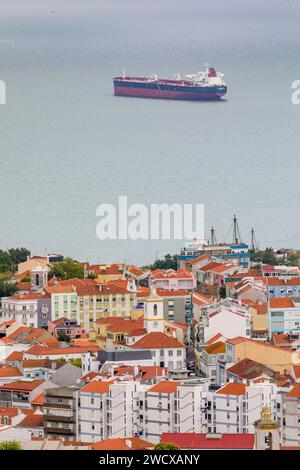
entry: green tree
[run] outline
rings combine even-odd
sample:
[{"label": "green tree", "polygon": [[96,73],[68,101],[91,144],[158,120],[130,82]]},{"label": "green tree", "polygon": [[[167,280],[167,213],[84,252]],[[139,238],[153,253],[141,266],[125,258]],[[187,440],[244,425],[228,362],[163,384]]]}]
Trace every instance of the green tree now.
[{"label": "green tree", "polygon": [[70,358],[68,362],[77,367],[81,369],[82,367],[82,360],[79,358],[72,358],[71,360]]},{"label": "green tree", "polygon": [[60,279],[65,280],[67,280],[73,278],[81,278],[81,280],[84,276],[84,269],[82,265],[75,261],[71,258],[66,258],[64,261],[56,263],[53,264],[50,270],[49,274],[49,278],[55,276]]},{"label": "green tree", "polygon": [[299,266],[299,254],[295,253],[290,253],[287,255],[287,259],[286,264],[290,266]]},{"label": "green tree", "polygon": [[8,250],[8,254],[14,266],[16,266],[20,263],[25,261],[29,258],[31,253],[30,252],[29,250],[23,247],[19,247],[21,248],[12,248]]},{"label": "green tree", "polygon": [[154,447],[154,450],[180,450],[180,447],[177,445],[173,443],[162,443],[162,442],[158,444]]},{"label": "green tree", "polygon": [[23,450],[21,445],[20,442],[16,441],[17,440],[13,440],[11,441],[6,441],[0,442],[0,450]]},{"label": "green tree", "polygon": [[163,269],[172,269],[176,270],[177,268],[177,255],[174,255],[168,254],[164,256],[164,259],[159,259],[154,262],[154,263],[147,266],[145,266],[145,268],[150,270]]},{"label": "green tree", "polygon": [[11,273],[5,272],[7,273],[0,273],[0,298],[3,297],[8,297],[12,295],[16,292],[16,286],[11,280]]},{"label": "green tree", "polygon": [[251,261],[254,261],[260,263],[272,265],[276,265],[279,264],[277,257],[275,253],[271,247],[267,247],[266,250],[262,250],[251,253],[250,257]]},{"label": "green tree", "polygon": [[6,251],[0,250],[0,272],[9,272],[14,270],[13,268],[13,264],[9,255]]},{"label": "green tree", "polygon": [[64,332],[63,331],[59,331],[58,334],[58,340],[61,341],[68,342],[70,341],[70,337]]},{"label": "green tree", "polygon": [[95,274],[90,272],[87,276],[88,279],[96,279],[96,275]]}]

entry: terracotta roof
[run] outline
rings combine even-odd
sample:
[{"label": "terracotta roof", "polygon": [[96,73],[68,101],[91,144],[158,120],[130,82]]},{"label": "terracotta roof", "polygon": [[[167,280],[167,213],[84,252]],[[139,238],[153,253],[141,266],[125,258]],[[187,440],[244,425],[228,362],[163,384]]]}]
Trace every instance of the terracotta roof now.
[{"label": "terracotta roof", "polygon": [[10,418],[11,418],[18,415],[19,413],[19,409],[12,407],[0,407],[0,416],[4,417],[6,416]]},{"label": "terracotta roof", "polygon": [[11,377],[15,377],[22,376],[22,373],[15,367],[0,367],[0,378]]},{"label": "terracotta roof", "polygon": [[258,315],[266,315],[267,313],[267,304],[257,304],[252,303],[250,306],[251,308],[255,309]]},{"label": "terracotta roof", "polygon": [[180,382],[170,381],[161,381],[148,390],[148,394],[149,392],[154,393],[160,393],[171,394],[176,392],[178,385],[180,385]]},{"label": "terracotta roof", "polygon": [[213,343],[217,342],[220,338],[224,338],[224,340],[226,340],[221,333],[218,333],[215,335],[207,341],[207,345],[213,344]]},{"label": "terracotta roof", "polygon": [[195,277],[193,273],[185,269],[173,270],[175,269],[164,269],[166,270],[161,269],[157,269],[151,272],[151,277],[156,280],[163,279],[170,279],[174,278],[181,279],[195,279]]},{"label": "terracotta roof", "polygon": [[275,377],[275,372],[270,368],[262,364],[247,358],[246,358],[225,370],[229,373],[238,377],[242,379],[251,380],[260,377],[263,373],[271,377]]},{"label": "terracotta roof", "polygon": [[23,357],[24,352],[18,351],[13,351],[6,359],[7,362],[14,361],[20,361],[24,358]]},{"label": "terracotta roof", "polygon": [[23,427],[28,427],[32,428],[37,427],[43,427],[44,423],[44,416],[42,413],[38,413],[34,411],[30,413],[18,424],[18,426]]},{"label": "terracotta roof", "polygon": [[40,380],[34,379],[35,380],[26,381],[21,380],[2,385],[0,388],[0,390],[7,390],[26,391],[32,391],[39,386],[44,383],[44,380]]},{"label": "terracotta roof", "polygon": [[185,346],[176,339],[169,336],[161,332],[151,332],[146,335],[142,338],[130,346],[131,348],[140,349],[163,349],[184,348]]},{"label": "terracotta roof", "polygon": [[219,341],[212,344],[204,347],[204,350],[209,354],[216,354],[225,353],[226,351],[226,346],[224,342]]},{"label": "terracotta roof", "polygon": [[161,442],[166,443],[173,443],[177,445],[182,449],[254,449],[254,434],[223,434],[216,435],[189,433],[162,433]]},{"label": "terracotta roof", "polygon": [[105,394],[109,393],[109,388],[112,382],[113,381],[104,381],[94,380],[89,383],[83,387],[81,388],[80,393],[88,393]]},{"label": "terracotta roof", "polygon": [[80,381],[83,382],[89,382],[96,377],[99,377],[101,374],[94,372],[90,371],[92,372],[89,372],[80,378]]},{"label": "terracotta roof", "polygon": [[298,384],[295,384],[292,390],[285,395],[287,397],[296,398],[300,398],[300,384],[296,383]]},{"label": "terracotta roof", "polygon": [[228,395],[245,395],[246,387],[248,385],[234,382],[227,384],[220,389],[216,391],[217,394]]},{"label": "terracotta roof", "polygon": [[296,277],[287,278],[273,277],[269,277],[267,278],[267,282],[268,286],[296,286],[300,285],[300,277],[298,276],[294,276]]},{"label": "terracotta roof", "polygon": [[295,307],[293,302],[291,298],[271,298],[269,301],[269,307],[272,309],[289,308],[293,308]]},{"label": "terracotta roof", "polygon": [[44,393],[42,393],[39,395],[31,401],[31,405],[43,405],[44,403]]},{"label": "terracotta roof", "polygon": [[127,438],[123,438],[105,439],[101,441],[90,444],[93,450],[134,450],[153,449],[154,444],[136,437],[129,437]]},{"label": "terracotta roof", "polygon": [[15,294],[8,298],[10,299],[7,300],[23,301],[32,300],[36,300],[44,297],[42,296],[44,295],[37,293],[24,293],[20,294]]},{"label": "terracotta roof", "polygon": [[298,379],[299,377],[300,379],[300,368],[299,364],[297,367],[297,365],[293,365],[294,376]]},{"label": "terracotta roof", "polygon": [[190,265],[192,265],[205,260],[205,259],[209,259],[209,255],[205,254],[203,255],[201,255],[196,258],[189,260],[188,263]]},{"label": "terracotta roof", "polygon": [[67,355],[76,354],[80,354],[85,353],[91,351],[97,351],[101,349],[96,345],[90,345],[92,346],[82,347],[75,347],[69,346],[71,347],[57,348],[51,348],[40,346],[33,346],[29,349],[26,351],[26,355],[44,356],[59,355],[63,356]]},{"label": "terracotta roof", "polygon": [[147,334],[147,330],[144,328],[137,328],[132,330],[128,333],[128,337],[137,337],[142,336],[146,334]]},{"label": "terracotta roof", "polygon": [[52,361],[48,359],[30,359],[26,360],[23,360],[22,364],[22,368],[26,369],[27,368],[37,368],[35,367],[42,368],[42,367],[45,368],[52,369]]}]

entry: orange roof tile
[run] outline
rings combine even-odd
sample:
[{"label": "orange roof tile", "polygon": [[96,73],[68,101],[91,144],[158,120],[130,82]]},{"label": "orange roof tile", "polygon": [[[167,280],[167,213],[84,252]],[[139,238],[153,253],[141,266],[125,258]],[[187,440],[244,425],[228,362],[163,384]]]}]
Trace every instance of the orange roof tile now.
[{"label": "orange roof tile", "polygon": [[244,395],[246,390],[246,384],[236,383],[237,382],[233,382],[227,384],[220,389],[216,391],[217,394],[228,395]]},{"label": "orange roof tile", "polygon": [[161,381],[148,390],[148,392],[155,393],[164,393],[168,394],[175,393],[177,389],[178,385],[180,385],[181,382],[169,381]]},{"label": "orange roof tile", "polygon": [[15,367],[1,367],[0,370],[0,378],[11,377],[15,377],[22,376],[22,373]]},{"label": "orange roof tile", "polygon": [[109,393],[109,388],[112,381],[104,381],[94,380],[89,383],[83,387],[81,388],[80,393],[88,393],[105,394]]},{"label": "orange roof tile", "polygon": [[101,441],[90,444],[93,450],[134,450],[153,449],[154,444],[136,437],[129,437],[127,438],[121,438],[105,439]]},{"label": "orange roof tile", "polygon": [[151,332],[146,335],[142,338],[130,346],[131,348],[140,349],[163,349],[184,348],[185,346],[176,339],[169,336],[161,332]]},{"label": "orange roof tile", "polygon": [[286,397],[296,398],[300,398],[300,384],[295,384],[292,390],[286,394]]},{"label": "orange roof tile", "polygon": [[294,304],[291,298],[271,298],[269,301],[269,306],[271,309],[290,308],[294,308]]},{"label": "orange roof tile", "polygon": [[226,351],[226,346],[224,342],[219,341],[205,347],[204,348],[205,351],[209,354],[218,354],[225,353]]}]

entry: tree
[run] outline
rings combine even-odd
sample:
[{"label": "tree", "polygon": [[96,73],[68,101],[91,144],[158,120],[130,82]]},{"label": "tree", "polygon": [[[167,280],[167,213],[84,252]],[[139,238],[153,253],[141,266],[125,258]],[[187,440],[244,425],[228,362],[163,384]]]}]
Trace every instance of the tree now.
[{"label": "tree", "polygon": [[0,298],[3,297],[8,297],[12,295],[16,292],[16,286],[11,280],[11,273],[5,272],[7,273],[0,273]]},{"label": "tree", "polygon": [[154,450],[180,450],[180,447],[177,445],[173,443],[162,443],[162,442],[158,444],[154,447]]},{"label": "tree", "polygon": [[59,341],[68,342],[70,341],[70,337],[63,331],[59,331],[58,334],[58,339]]},{"label": "tree", "polygon": [[164,256],[164,259],[159,259],[154,262],[154,263],[144,267],[145,268],[150,270],[163,269],[172,269],[176,270],[177,268],[177,255],[174,255],[168,254]]},{"label": "tree", "polygon": [[87,278],[90,279],[96,279],[96,275],[94,273],[90,272],[89,274],[88,272]]},{"label": "tree", "polygon": [[13,272],[15,271],[18,264],[19,263],[27,260],[27,259],[30,255],[30,251],[25,248],[21,247],[22,248],[12,248],[7,251],[1,250],[0,251],[0,272]]},{"label": "tree", "polygon": [[299,266],[299,254],[295,253],[289,253],[287,256],[287,260],[286,264],[290,266]]},{"label": "tree", "polygon": [[278,260],[276,255],[271,247],[267,247],[266,250],[258,251],[251,253],[250,257],[251,261],[253,261],[265,264],[272,265],[276,265],[278,264]]},{"label": "tree", "polygon": [[63,280],[67,280],[73,278],[84,278],[84,270],[83,266],[71,258],[67,258],[63,261],[59,262],[53,264],[50,270],[49,274],[49,278],[56,276],[58,278]]},{"label": "tree", "polygon": [[21,445],[20,442],[16,441],[17,440],[13,440],[11,441],[6,441],[0,442],[0,450],[23,450]]},{"label": "tree", "polygon": [[29,250],[23,247],[19,247],[21,248],[12,248],[8,250],[8,254],[14,266],[18,265],[20,263],[25,261],[29,258],[31,253],[30,252]]},{"label": "tree", "polygon": [[79,358],[73,358],[68,361],[68,362],[77,367],[81,369],[82,367],[82,360]]}]

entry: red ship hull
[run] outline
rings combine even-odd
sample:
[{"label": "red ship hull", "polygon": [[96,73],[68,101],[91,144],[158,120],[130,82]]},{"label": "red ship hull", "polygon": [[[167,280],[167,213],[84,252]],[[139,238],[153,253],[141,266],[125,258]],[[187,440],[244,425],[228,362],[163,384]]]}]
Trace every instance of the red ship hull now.
[{"label": "red ship hull", "polygon": [[227,86],[206,86],[195,84],[191,81],[159,80],[149,81],[149,79],[142,77],[114,77],[114,95],[119,96],[151,98],[169,99],[178,100],[219,100],[227,93]]},{"label": "red ship hull", "polygon": [[133,88],[115,87],[114,92],[115,96],[127,96],[136,97],[168,99],[197,100],[217,99],[223,97],[223,93],[217,96],[210,97],[205,93],[189,93],[177,91],[166,91],[141,89]]}]

